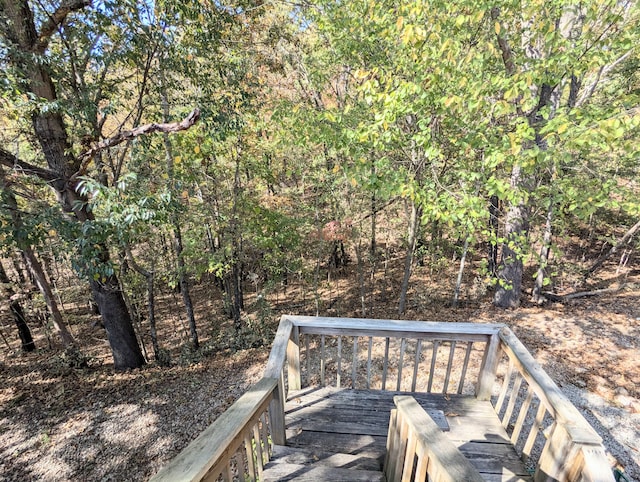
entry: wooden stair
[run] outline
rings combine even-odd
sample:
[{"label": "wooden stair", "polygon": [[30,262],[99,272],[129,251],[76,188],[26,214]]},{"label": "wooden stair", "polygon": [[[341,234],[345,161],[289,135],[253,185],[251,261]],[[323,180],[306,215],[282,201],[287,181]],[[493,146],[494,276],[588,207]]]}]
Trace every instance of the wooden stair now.
[{"label": "wooden stair", "polygon": [[262,481],[267,482],[286,481],[307,482],[325,481],[348,482],[385,482],[385,478],[382,472],[382,463],[381,456],[373,457],[374,454],[351,454],[322,451],[306,448],[280,446],[276,445],[273,449],[272,459],[265,467]]}]

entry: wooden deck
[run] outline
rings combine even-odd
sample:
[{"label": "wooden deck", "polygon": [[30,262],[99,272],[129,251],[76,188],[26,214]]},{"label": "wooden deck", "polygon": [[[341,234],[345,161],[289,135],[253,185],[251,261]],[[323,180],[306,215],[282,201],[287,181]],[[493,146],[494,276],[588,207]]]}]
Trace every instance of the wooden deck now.
[{"label": "wooden deck", "polygon": [[[384,480],[381,470],[384,461],[390,413],[394,406],[393,397],[401,392],[356,390],[328,387],[302,390],[289,395],[285,408],[287,447],[276,446],[272,460],[265,469],[264,481],[284,480],[307,481],[331,480],[358,481]],[[488,481],[524,481],[532,479],[515,451],[490,402],[478,400],[473,396],[424,394],[411,394],[436,422],[447,436]]]}]

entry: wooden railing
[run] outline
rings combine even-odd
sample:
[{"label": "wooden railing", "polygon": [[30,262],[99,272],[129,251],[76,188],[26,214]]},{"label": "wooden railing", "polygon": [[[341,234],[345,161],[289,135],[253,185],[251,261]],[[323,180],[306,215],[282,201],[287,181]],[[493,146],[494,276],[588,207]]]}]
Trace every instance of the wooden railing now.
[{"label": "wooden railing", "polygon": [[392,410],[387,441],[387,455],[385,460],[384,469],[387,482],[400,482],[411,481],[420,482],[430,480],[442,482],[480,482],[484,480],[477,470],[444,434],[439,427],[416,401],[412,396],[395,396],[394,401],[397,408]]},{"label": "wooden railing", "polygon": [[[475,395],[478,399],[491,401],[516,448],[536,471],[535,480],[613,481],[600,438],[509,329],[497,324],[453,323],[288,316],[282,316],[262,381],[240,399],[152,480],[206,480],[229,479],[235,474],[242,480],[259,480],[263,458],[255,456],[258,448],[264,456],[270,443],[285,445],[284,403],[288,392],[315,385],[413,392]],[[268,430],[268,436],[245,438],[255,431],[256,427]]]},{"label": "wooden railing", "polygon": [[154,482],[175,482],[209,480],[207,481],[260,480],[264,466],[271,456],[272,441],[271,428],[272,422],[268,412],[268,407],[278,387],[278,380],[273,378],[263,378],[243,395],[211,425],[204,431],[164,468],[150,480]]},{"label": "wooden railing", "polygon": [[546,480],[550,478],[560,480],[607,481],[614,480],[600,437],[526,349],[510,329],[502,328],[499,332],[500,341],[499,352],[495,358],[502,383],[496,397],[492,399],[495,408],[514,445],[520,452],[525,461],[530,460],[535,468],[534,480]]}]

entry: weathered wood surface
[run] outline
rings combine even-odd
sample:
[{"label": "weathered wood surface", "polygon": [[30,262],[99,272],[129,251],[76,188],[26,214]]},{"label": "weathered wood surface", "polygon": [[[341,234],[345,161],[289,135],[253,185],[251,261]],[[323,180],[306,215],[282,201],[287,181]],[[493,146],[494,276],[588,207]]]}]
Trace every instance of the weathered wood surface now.
[{"label": "weathered wood surface", "polygon": [[299,328],[301,334],[307,333],[320,334],[385,337],[390,336],[398,338],[421,338],[463,341],[486,341],[488,337],[497,333],[504,325],[494,324],[466,323],[435,322],[399,320],[340,318],[284,315],[283,319],[291,322]]},{"label": "weathered wood surface", "polygon": [[305,465],[276,463],[274,464],[269,464],[261,481],[262,482],[281,482],[285,481],[298,482],[317,482],[321,481],[342,482],[385,482],[384,475],[379,471],[356,470],[350,469],[332,467],[324,465]]},{"label": "weathered wood surface", "polygon": [[[340,389],[331,387],[302,390],[291,394],[286,404],[287,445],[324,453],[328,451],[383,461],[386,450],[386,434],[388,430],[390,410],[394,408],[393,397],[403,393],[395,392]],[[510,439],[489,401],[480,401],[470,396],[411,393],[419,405],[430,413],[439,410],[445,415],[450,430],[444,434],[471,462],[485,479],[495,481],[509,480],[513,482],[532,479],[510,443]]]},{"label": "weathered wood surface", "polygon": [[[426,471],[427,478],[444,482],[482,482],[483,478],[478,470],[440,429],[413,397],[405,395],[394,396],[394,402],[397,408],[394,412],[395,420],[389,430],[387,461],[388,465],[384,470],[389,482],[409,480],[415,463],[420,467],[422,472]],[[408,429],[405,434],[405,425]]]}]

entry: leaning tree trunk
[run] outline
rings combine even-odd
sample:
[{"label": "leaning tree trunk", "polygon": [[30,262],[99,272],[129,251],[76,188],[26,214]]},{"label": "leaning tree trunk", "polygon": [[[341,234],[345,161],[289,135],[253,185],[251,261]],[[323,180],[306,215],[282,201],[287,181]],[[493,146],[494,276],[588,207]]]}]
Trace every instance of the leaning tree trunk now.
[{"label": "leaning tree trunk", "polygon": [[9,300],[9,306],[16,325],[21,343],[22,350],[26,352],[34,351],[36,347],[26,320],[23,309],[18,300],[15,299],[15,293],[11,285],[10,279],[8,277],[0,261],[0,282],[5,285],[5,291],[6,295]]},{"label": "leaning tree trunk", "polygon": [[406,298],[410,276],[411,274],[416,245],[418,237],[421,218],[421,208],[417,206],[415,202],[411,202],[411,214],[409,226],[407,252],[406,252],[404,273],[401,288],[398,310],[399,314],[403,314],[406,307]]},{"label": "leaning tree trunk", "polygon": [[540,254],[539,266],[532,294],[532,301],[539,304],[543,302],[544,298],[542,294],[542,290],[545,285],[545,281],[547,272],[547,267],[551,250],[553,216],[554,210],[554,203],[553,198],[549,201],[546,217],[545,226]]},{"label": "leaning tree trunk", "polygon": [[[45,55],[50,38],[64,22],[69,13],[82,9],[90,4],[90,0],[77,0],[63,3],[43,24],[40,33],[36,29],[33,13],[27,0],[0,0],[0,16],[8,20],[0,25],[0,32],[7,42],[7,62],[22,75],[21,88],[39,99],[52,103],[57,101],[55,85],[50,75]],[[87,210],[86,201],[77,191],[78,176],[83,170],[82,158],[74,157],[62,114],[56,109],[41,110],[34,108],[31,119],[35,134],[49,169],[29,166],[28,172],[40,177],[53,187],[63,210],[68,213],[73,213],[78,221],[82,223],[93,220],[92,213]],[[101,281],[90,281],[94,298],[100,309],[113,355],[115,369],[120,370],[140,367],[145,363],[137,341],[129,313],[124,302],[117,278],[113,275]],[[109,258],[108,248],[101,245],[95,261],[108,264]],[[21,162],[22,167],[28,163]]]}]

